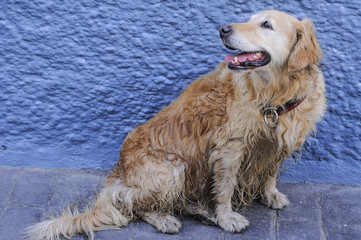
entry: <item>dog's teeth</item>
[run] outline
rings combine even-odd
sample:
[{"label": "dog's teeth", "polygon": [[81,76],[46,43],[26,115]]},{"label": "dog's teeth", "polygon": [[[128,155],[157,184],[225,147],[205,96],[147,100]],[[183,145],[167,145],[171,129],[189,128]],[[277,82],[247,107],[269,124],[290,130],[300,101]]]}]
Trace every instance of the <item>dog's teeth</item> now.
[{"label": "dog's teeth", "polygon": [[236,63],[240,63],[238,61],[238,58],[236,56],[233,61]]},{"label": "dog's teeth", "polygon": [[258,57],[261,56],[261,52],[257,52],[255,55]]}]

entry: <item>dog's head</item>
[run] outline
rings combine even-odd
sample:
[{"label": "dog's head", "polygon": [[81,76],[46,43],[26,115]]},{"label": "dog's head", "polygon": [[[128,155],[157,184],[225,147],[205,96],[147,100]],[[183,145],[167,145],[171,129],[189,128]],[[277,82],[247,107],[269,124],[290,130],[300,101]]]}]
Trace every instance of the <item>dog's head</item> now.
[{"label": "dog's head", "polygon": [[263,69],[267,67],[274,68],[285,68],[289,71],[295,71],[307,67],[308,65],[320,63],[321,51],[316,38],[313,32],[313,24],[308,20],[304,20],[300,21],[293,17],[282,12],[272,10],[268,10],[252,16],[248,23],[237,23],[224,26],[219,29],[221,38],[224,45],[229,49],[238,51],[237,55],[229,55],[224,58],[230,70],[254,70]]}]

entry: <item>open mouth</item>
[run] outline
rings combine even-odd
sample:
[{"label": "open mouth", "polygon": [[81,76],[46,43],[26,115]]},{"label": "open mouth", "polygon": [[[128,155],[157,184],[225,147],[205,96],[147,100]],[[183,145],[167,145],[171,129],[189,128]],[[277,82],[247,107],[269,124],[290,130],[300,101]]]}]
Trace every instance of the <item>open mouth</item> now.
[{"label": "open mouth", "polygon": [[238,54],[234,55],[227,55],[224,60],[228,65],[229,69],[234,70],[250,70],[267,65],[270,62],[271,58],[269,54],[267,52],[263,51],[257,51],[253,52],[242,52]]}]

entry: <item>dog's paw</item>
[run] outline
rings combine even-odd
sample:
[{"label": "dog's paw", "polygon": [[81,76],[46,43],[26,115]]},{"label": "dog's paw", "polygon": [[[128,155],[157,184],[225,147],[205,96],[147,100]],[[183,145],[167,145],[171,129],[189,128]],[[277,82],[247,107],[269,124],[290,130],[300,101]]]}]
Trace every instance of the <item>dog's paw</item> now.
[{"label": "dog's paw", "polygon": [[283,194],[277,191],[271,191],[273,192],[266,193],[263,198],[262,197],[261,203],[267,206],[267,207],[271,207],[273,209],[281,209],[289,205],[290,202],[289,201],[286,195]]},{"label": "dog's paw", "polygon": [[217,215],[217,219],[218,225],[226,231],[231,232],[241,232],[248,228],[249,224],[248,220],[245,218],[240,214],[236,212],[226,212],[228,213],[219,214]]},{"label": "dog's paw", "polygon": [[163,216],[157,219],[156,224],[157,229],[161,232],[165,233],[174,234],[179,232],[182,226],[182,225],[181,221],[177,218],[173,216],[169,215],[165,215],[167,216]]}]

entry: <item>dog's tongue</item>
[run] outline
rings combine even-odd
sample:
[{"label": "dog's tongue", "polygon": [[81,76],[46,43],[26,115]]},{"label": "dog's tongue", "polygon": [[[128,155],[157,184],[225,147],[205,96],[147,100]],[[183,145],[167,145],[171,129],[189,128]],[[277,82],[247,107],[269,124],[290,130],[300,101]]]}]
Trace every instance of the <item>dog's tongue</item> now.
[{"label": "dog's tongue", "polygon": [[246,52],[235,55],[229,55],[225,56],[225,57],[224,61],[229,64],[236,64],[241,63],[247,61],[253,61],[258,60],[261,56],[261,54],[257,53],[251,52],[249,53]]}]

